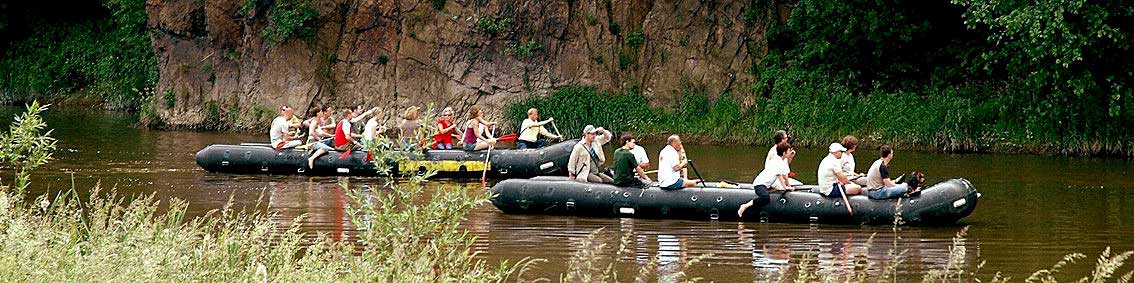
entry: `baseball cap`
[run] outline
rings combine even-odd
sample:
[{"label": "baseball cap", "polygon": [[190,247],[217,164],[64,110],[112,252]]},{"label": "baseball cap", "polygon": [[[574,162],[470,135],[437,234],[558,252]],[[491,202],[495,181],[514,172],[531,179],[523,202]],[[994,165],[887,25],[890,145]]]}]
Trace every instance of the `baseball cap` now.
[{"label": "baseball cap", "polygon": [[838,152],[842,151],[843,152],[847,151],[847,149],[839,143],[832,143],[829,147],[829,152],[831,153]]},{"label": "baseball cap", "polygon": [[584,128],[583,133],[585,134],[598,132],[598,130],[595,126],[591,125],[588,125]]}]

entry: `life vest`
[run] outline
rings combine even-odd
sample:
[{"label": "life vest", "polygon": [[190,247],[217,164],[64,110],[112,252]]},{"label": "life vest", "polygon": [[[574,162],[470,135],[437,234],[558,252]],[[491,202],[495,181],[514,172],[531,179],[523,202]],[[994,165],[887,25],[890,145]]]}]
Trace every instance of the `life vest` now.
[{"label": "life vest", "polygon": [[347,137],[348,133],[343,131],[342,127],[345,120],[341,120],[336,123],[334,139],[334,147],[340,147],[349,144],[349,141]]}]

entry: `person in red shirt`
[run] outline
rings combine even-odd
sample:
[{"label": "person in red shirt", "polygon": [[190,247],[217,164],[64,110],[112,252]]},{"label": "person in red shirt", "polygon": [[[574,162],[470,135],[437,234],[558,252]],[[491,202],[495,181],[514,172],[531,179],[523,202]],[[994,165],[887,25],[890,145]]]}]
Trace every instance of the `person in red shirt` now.
[{"label": "person in red shirt", "polygon": [[[356,138],[361,138],[363,135],[352,133],[351,119],[362,112],[362,107],[357,107],[345,112],[343,119],[338,122],[335,127],[335,133],[333,139],[334,150],[345,151],[351,148],[354,144]],[[313,168],[313,166],[315,159],[332,149],[325,147],[317,146],[322,143],[316,143],[317,151],[308,158],[309,164],[309,168]]]},{"label": "person in red shirt", "polygon": [[436,144],[433,148],[438,149],[452,149],[454,144],[454,139],[456,135],[455,129],[459,126],[457,124],[453,123],[452,118],[454,110],[450,107],[446,107],[441,114],[441,118],[437,121],[436,128],[438,131],[433,137]]}]

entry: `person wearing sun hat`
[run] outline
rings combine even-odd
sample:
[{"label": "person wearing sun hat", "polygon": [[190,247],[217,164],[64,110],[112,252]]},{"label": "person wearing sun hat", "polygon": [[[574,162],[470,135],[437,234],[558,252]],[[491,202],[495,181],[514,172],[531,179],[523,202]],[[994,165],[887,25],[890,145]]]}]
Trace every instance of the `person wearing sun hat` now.
[{"label": "person wearing sun hat", "polygon": [[844,172],[842,158],[847,149],[839,143],[832,143],[829,147],[829,153],[821,162],[818,169],[818,181],[817,183],[822,194],[829,197],[842,197],[844,192],[847,195],[856,195],[861,193],[861,186],[850,181],[846,176]]}]

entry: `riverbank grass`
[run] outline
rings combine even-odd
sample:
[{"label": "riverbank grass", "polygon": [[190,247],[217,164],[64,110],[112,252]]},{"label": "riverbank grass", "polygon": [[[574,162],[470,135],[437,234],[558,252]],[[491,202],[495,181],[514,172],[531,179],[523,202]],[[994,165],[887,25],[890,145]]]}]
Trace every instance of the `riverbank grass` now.
[{"label": "riverbank grass", "polygon": [[949,152],[1012,152],[1096,155],[1134,156],[1134,134],[1128,133],[1099,137],[1037,133],[1024,127],[1017,127],[999,112],[1005,111],[997,101],[975,101],[962,89],[943,89],[932,94],[910,93],[877,93],[854,95],[842,85],[801,79],[796,80],[782,79],[770,86],[759,86],[770,90],[754,90],[754,93],[772,92],[771,96],[737,95],[728,92],[713,96],[700,87],[688,86],[674,96],[670,107],[654,107],[646,96],[632,89],[623,93],[608,92],[585,86],[564,87],[547,96],[532,96],[510,102],[505,114],[509,122],[522,121],[530,107],[540,108],[542,117],[553,117],[564,134],[575,137],[587,123],[606,127],[615,132],[633,132],[649,138],[662,139],[669,134],[681,134],[686,140],[707,143],[767,146],[772,143],[771,136],[777,129],[792,132],[797,146],[821,146],[838,141],[845,135],[857,135],[866,145],[887,144],[901,148],[925,149]]}]

